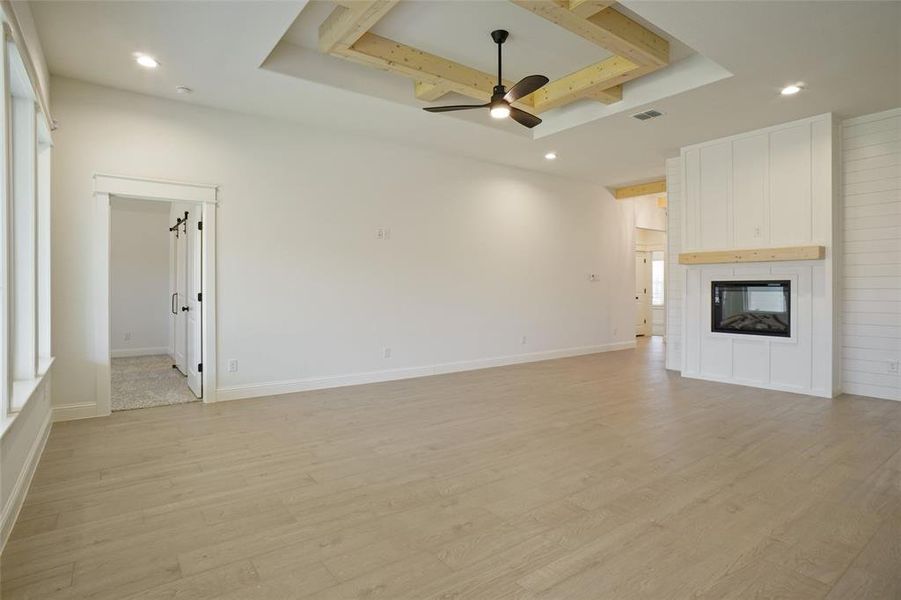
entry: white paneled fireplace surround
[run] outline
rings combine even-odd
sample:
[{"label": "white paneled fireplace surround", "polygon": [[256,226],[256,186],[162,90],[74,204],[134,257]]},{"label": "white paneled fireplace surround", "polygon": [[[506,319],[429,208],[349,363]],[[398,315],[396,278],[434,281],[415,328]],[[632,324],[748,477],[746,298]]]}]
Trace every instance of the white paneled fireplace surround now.
[{"label": "white paneled fireplace surround", "polygon": [[[668,163],[668,189],[679,191],[670,197],[669,228],[671,238],[680,241],[680,248],[669,247],[685,263],[670,274],[678,280],[670,289],[681,290],[682,317],[668,341],[678,360],[668,360],[668,367],[680,369],[683,376],[831,397],[838,393],[838,324],[833,307],[839,305],[835,255],[840,214],[834,177],[838,172],[837,143],[832,115],[827,114],[682,148],[680,159]],[[730,303],[727,311],[733,313],[725,326],[717,322],[716,301]],[[787,331],[779,332],[783,308],[788,308]],[[769,293],[778,282],[784,282],[788,293]],[[753,313],[753,318],[742,312],[741,303]]]}]

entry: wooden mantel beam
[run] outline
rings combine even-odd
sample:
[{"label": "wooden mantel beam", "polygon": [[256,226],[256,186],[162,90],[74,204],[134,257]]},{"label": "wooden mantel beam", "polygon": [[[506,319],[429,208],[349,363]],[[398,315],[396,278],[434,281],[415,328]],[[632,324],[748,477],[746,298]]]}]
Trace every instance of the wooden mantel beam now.
[{"label": "wooden mantel beam", "polygon": [[688,265],[703,264],[720,264],[754,262],[821,260],[825,258],[826,247],[822,246],[795,246],[787,247],[744,249],[679,253],[678,264]]}]

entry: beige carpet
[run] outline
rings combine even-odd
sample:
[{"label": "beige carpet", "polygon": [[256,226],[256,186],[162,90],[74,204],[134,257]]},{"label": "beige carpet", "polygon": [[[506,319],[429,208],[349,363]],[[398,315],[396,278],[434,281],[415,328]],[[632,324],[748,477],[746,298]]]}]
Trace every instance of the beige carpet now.
[{"label": "beige carpet", "polygon": [[172,359],[167,355],[146,356],[112,359],[111,390],[111,410],[118,411],[178,404],[199,401],[188,386],[186,377],[172,366]]}]

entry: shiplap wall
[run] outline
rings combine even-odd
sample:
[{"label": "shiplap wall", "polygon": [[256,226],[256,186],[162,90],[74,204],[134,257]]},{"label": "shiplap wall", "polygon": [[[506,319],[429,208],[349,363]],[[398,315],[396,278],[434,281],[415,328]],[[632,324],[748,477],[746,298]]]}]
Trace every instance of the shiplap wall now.
[{"label": "shiplap wall", "polygon": [[682,201],[681,190],[681,159],[673,158],[666,160],[667,203],[667,266],[665,300],[667,310],[666,325],[666,369],[681,370],[682,324],[682,311],[684,295],[684,267],[677,262],[681,246]]},{"label": "shiplap wall", "polygon": [[898,366],[901,361],[901,108],[845,121],[842,126],[842,142],[844,189],[844,267],[842,359],[842,388],[847,393],[901,400],[901,377]]}]

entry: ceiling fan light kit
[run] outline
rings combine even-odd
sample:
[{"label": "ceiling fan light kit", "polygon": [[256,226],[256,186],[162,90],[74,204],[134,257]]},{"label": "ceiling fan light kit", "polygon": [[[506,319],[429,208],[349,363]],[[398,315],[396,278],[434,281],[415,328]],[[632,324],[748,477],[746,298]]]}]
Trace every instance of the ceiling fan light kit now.
[{"label": "ceiling fan light kit", "polygon": [[549,79],[542,75],[530,75],[515,83],[508,92],[503,84],[502,71],[502,46],[510,34],[505,30],[496,30],[491,32],[491,36],[498,49],[498,84],[494,87],[490,101],[486,104],[470,105],[458,105],[423,108],[428,112],[449,112],[482,108],[489,108],[490,116],[496,119],[503,119],[510,117],[523,126],[533,128],[542,122],[540,118],[516,107],[512,106],[512,103],[533,93],[548,83]]}]

